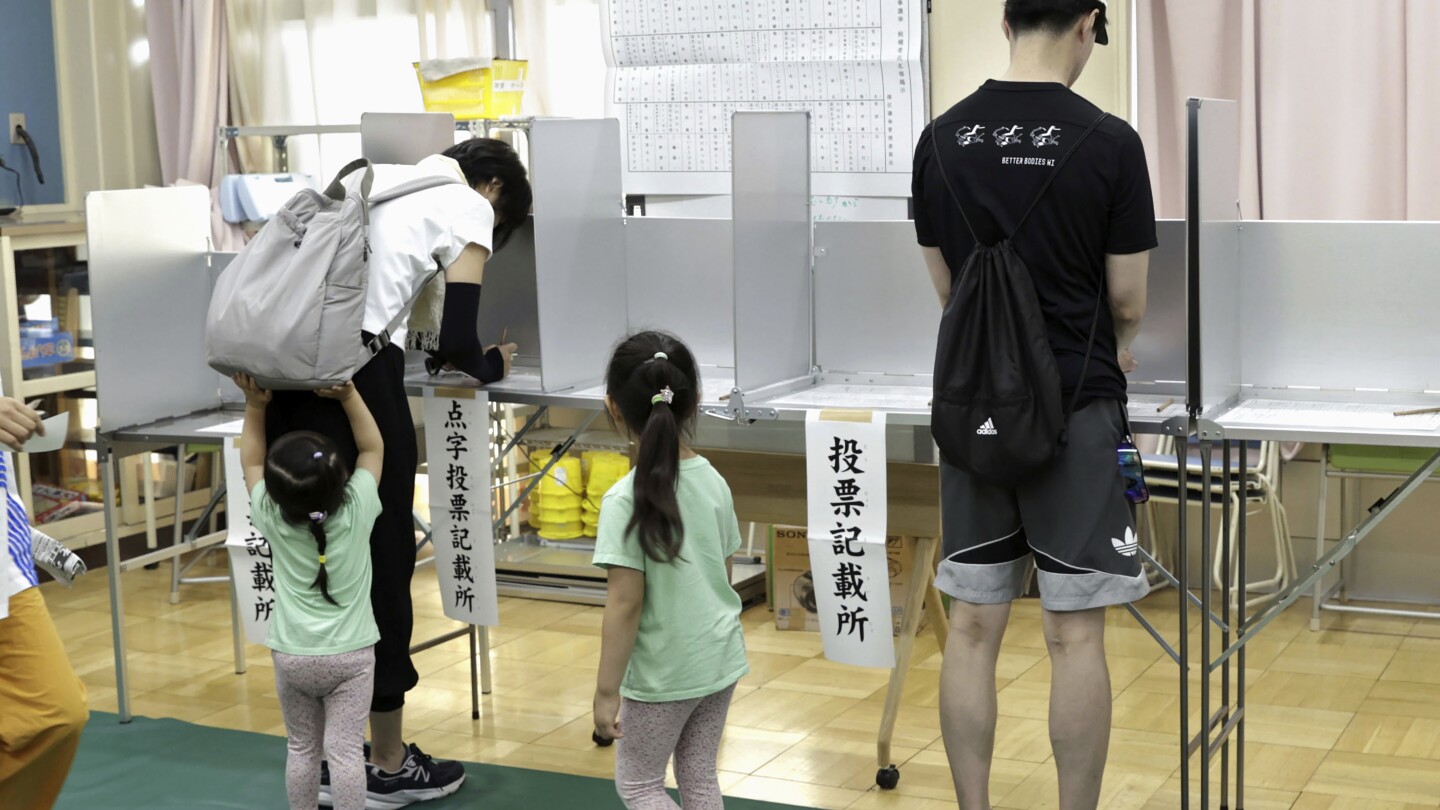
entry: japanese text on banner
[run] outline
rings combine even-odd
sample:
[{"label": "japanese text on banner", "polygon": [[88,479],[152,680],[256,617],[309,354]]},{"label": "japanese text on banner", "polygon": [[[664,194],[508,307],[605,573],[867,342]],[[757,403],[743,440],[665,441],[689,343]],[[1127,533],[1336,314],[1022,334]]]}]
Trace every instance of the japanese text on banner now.
[{"label": "japanese text on banner", "polygon": [[831,414],[813,410],[808,415],[806,433],[807,465],[808,543],[824,652],[828,659],[854,666],[894,667],[888,562],[886,553],[887,479],[884,412]]},{"label": "japanese text on banner", "polygon": [[224,441],[224,455],[228,530],[226,542],[234,591],[248,642],[260,644],[266,643],[269,625],[275,606],[275,593],[273,561],[269,544],[251,522],[250,495],[245,486],[237,437],[227,437]]},{"label": "japanese text on banner", "polygon": [[443,609],[447,617],[472,624],[490,626],[498,624],[498,598],[496,587],[492,524],[488,424],[488,397],[482,392],[466,392],[461,396],[430,395],[425,398],[426,455],[429,472],[432,541]]}]

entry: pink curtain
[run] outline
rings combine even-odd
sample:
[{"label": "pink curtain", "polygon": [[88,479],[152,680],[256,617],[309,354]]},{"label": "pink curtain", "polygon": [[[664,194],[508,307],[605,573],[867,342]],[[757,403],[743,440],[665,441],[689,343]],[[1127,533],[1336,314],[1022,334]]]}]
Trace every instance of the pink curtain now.
[{"label": "pink curtain", "polygon": [[239,229],[224,222],[220,215],[217,190],[226,166],[216,159],[217,129],[228,120],[229,78],[224,0],[148,0],[145,5],[156,129],[164,185],[199,184],[212,189],[212,236],[216,250],[237,250],[244,242]]},{"label": "pink curtain", "polygon": [[1429,0],[1215,0],[1141,0],[1137,15],[1140,132],[1147,148],[1160,215],[1183,217],[1185,98],[1199,96],[1237,100],[1241,107],[1242,211],[1246,218],[1372,220],[1440,219],[1440,159],[1434,148],[1440,121],[1440,56],[1431,46],[1440,29],[1440,4]]}]

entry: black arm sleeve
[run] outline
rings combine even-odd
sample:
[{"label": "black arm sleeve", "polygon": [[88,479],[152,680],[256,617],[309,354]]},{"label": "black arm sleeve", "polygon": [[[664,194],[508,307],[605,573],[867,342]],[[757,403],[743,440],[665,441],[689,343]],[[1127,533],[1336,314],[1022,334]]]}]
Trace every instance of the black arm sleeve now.
[{"label": "black arm sleeve", "polygon": [[484,351],[479,339],[477,327],[481,284],[448,282],[446,286],[444,305],[439,338],[439,358],[483,383],[496,382],[504,377],[504,360],[499,348]]}]

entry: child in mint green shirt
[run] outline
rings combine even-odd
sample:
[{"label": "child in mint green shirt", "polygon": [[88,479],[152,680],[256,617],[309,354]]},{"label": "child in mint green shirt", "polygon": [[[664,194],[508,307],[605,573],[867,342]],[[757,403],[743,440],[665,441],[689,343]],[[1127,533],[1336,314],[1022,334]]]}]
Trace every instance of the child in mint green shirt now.
[{"label": "child in mint green shirt", "polygon": [[370,710],[375,664],[374,646],[380,637],[369,600],[372,575],[369,539],[381,506],[378,489],[385,444],[373,416],[352,384],[315,393],[340,402],[350,422],[359,456],[352,475],[332,440],[317,433],[298,431],[285,434],[266,450],[265,413],[272,395],[246,375],[235,375],[247,401],[240,450],[246,486],[251,495],[252,521],[270,543],[277,600],[268,635],[288,741],[286,785],[290,808],[314,809],[320,799],[322,759],[328,757],[332,806],[338,810],[363,810],[367,798],[363,732]]},{"label": "child in mint green shirt", "polygon": [[626,339],[614,352],[607,373],[607,408],[638,442],[634,469],[604,496],[593,564],[608,570],[608,587],[594,715],[597,736],[617,740],[616,788],[627,809],[677,807],[665,792],[666,767],[673,753],[677,782],[686,810],[722,808],[715,762],[735,685],[748,671],[740,620],[741,602],[730,581],[729,560],[741,544],[731,491],[718,472],[683,443],[698,412],[700,382],[694,357],[680,340],[660,332],[644,332]]}]

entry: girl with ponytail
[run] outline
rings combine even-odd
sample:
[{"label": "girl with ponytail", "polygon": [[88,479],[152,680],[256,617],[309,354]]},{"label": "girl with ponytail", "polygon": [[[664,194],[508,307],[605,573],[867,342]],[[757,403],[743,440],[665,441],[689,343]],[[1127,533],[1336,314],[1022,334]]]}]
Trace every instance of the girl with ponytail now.
[{"label": "girl with ponytail", "polygon": [[616,760],[616,789],[627,809],[648,810],[678,807],[665,791],[666,767],[673,753],[677,783],[686,810],[717,810],[723,806],[715,767],[718,750],[735,683],[748,672],[740,621],[741,601],[731,585],[729,560],[742,544],[731,492],[718,472],[689,448],[700,401],[700,380],[693,354],[676,337],[660,332],[643,332],[625,339],[615,349],[606,374],[606,406],[613,420],[636,444],[632,472],[609,491],[602,502],[594,564],[609,571],[601,656],[594,705],[594,722],[597,740],[620,740]]},{"label": "girl with ponytail", "polygon": [[348,418],[359,453],[352,475],[334,442],[318,433],[300,431],[283,434],[266,450],[265,415],[272,395],[244,374],[233,379],[245,394],[247,403],[240,446],[242,468],[251,503],[251,521],[269,542],[275,597],[267,636],[288,737],[286,785],[290,808],[314,809],[320,799],[322,759],[329,758],[330,797],[336,810],[362,810],[367,790],[363,736],[371,705],[375,665],[374,645],[380,637],[370,602],[372,574],[369,539],[381,506],[378,490],[385,444],[373,416],[352,384],[315,393],[339,402]]}]

